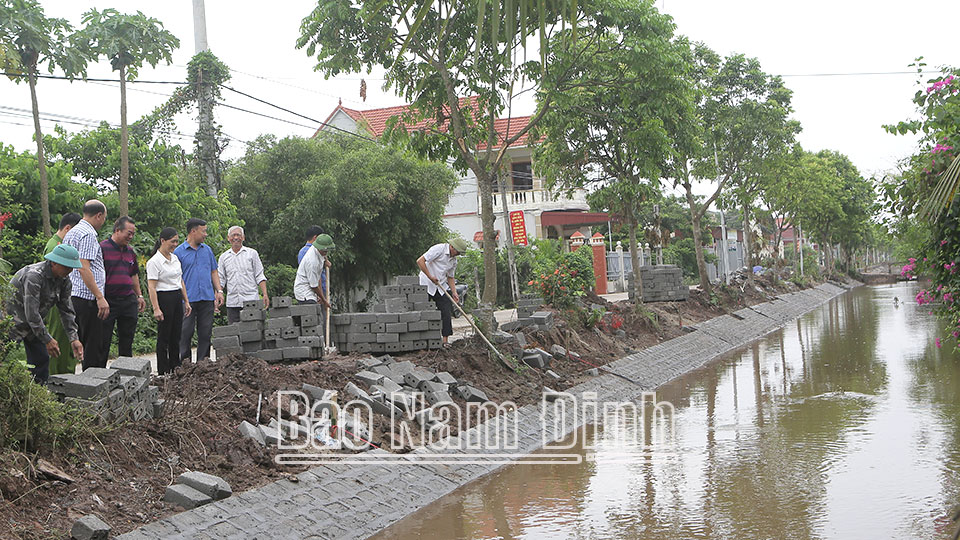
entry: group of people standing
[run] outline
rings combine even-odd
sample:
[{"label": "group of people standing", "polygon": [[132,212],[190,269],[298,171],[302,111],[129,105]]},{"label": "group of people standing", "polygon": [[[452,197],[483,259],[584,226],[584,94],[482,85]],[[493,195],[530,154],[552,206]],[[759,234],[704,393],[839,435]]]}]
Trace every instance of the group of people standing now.
[{"label": "group of people standing", "polygon": [[[43,261],[22,267],[11,280],[13,295],[6,308],[14,321],[13,338],[22,340],[35,381],[44,382],[51,373],[73,373],[79,360],[83,368],[106,367],[113,336],[116,330],[119,356],[132,356],[132,347],[139,316],[147,306],[141,286],[139,257],[131,244],[136,234],[136,223],[130,216],[122,216],[114,222],[112,234],[100,242],[97,235],[107,221],[107,207],[97,199],[86,202],[81,214],[69,213],[62,216],[58,230],[45,246]],[[214,316],[225,303],[229,323],[239,322],[244,302],[260,300],[265,310],[270,304],[264,267],[256,250],[243,245],[246,237],[241,226],[230,227],[226,235],[231,247],[217,258],[206,241],[207,223],[195,217],[186,222],[186,241],[181,244],[175,227],[162,228],[146,266],[148,296],[158,325],[156,349],[158,373],[166,374],[191,358],[193,335],[197,334],[197,359],[209,358]],[[320,304],[325,318],[330,313],[328,252],[336,248],[332,238],[316,225],[305,231],[305,244],[297,255],[298,264],[293,291],[298,304]],[[442,337],[445,345],[451,332],[452,301],[459,301],[453,280],[457,257],[469,248],[462,238],[431,247],[417,262],[421,281],[442,313]]]},{"label": "group of people standing", "polygon": [[[84,205],[82,215],[69,213],[62,217],[58,231],[47,243],[43,261],[23,267],[12,277],[13,295],[6,310],[14,319],[13,337],[23,341],[35,381],[44,382],[51,373],[74,373],[78,360],[84,369],[106,366],[113,336],[116,330],[119,356],[130,356],[139,315],[147,306],[140,283],[140,264],[138,256],[131,244],[136,233],[136,222],[128,216],[122,216],[114,222],[112,235],[98,242],[98,233],[107,221],[107,209],[101,201],[91,200]],[[171,227],[161,230],[146,266],[147,287],[154,318],[158,321],[156,353],[158,373],[167,373],[191,358],[194,332],[198,337],[197,359],[209,357],[214,315],[225,302],[230,320],[239,320],[239,311],[245,301],[261,299],[265,308],[269,303],[263,266],[256,250],[243,245],[244,231],[237,225],[227,230],[231,248],[216,258],[211,247],[203,242],[207,239],[206,221],[192,217],[186,224],[186,242],[180,244],[177,230]]]}]

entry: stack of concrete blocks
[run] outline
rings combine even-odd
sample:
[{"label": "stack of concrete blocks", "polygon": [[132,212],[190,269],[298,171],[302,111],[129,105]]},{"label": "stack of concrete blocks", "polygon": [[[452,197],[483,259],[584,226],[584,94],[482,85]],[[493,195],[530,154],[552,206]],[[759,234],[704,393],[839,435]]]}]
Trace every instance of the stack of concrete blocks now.
[{"label": "stack of concrete blocks", "polygon": [[[689,288],[683,284],[682,275],[682,269],[675,265],[647,265],[640,267],[640,275],[642,282],[642,288],[643,302],[678,301],[686,301],[689,297]],[[628,296],[630,300],[635,300],[634,285],[634,273],[629,273],[628,278]]]},{"label": "stack of concrete blocks", "polygon": [[172,485],[167,486],[163,500],[176,504],[188,510],[216,501],[222,500],[232,495],[232,487],[220,477],[197,471],[188,471],[180,475]]},{"label": "stack of concrete blocks", "polygon": [[401,352],[428,349],[438,349],[442,346],[440,313],[427,294],[427,287],[419,285],[418,276],[397,276],[395,284],[380,287],[378,291],[380,302],[374,305],[374,313],[347,313],[332,315],[333,340],[339,351],[380,353]]},{"label": "stack of concrete blocks", "polygon": [[543,298],[532,294],[526,294],[519,297],[517,303],[517,320],[500,325],[500,329],[509,332],[514,332],[523,328],[531,328],[535,330],[546,331],[554,328],[555,324],[553,313],[548,311],[540,311],[540,307],[544,304]]},{"label": "stack of concrete blocks", "polygon": [[47,388],[63,402],[90,412],[104,421],[110,422],[126,419],[138,421],[148,418],[159,418],[163,414],[164,400],[160,399],[158,387],[149,385],[151,366],[149,359],[140,358],[120,357],[111,363],[109,368],[89,368],[78,374],[63,374],[51,376],[47,382]]},{"label": "stack of concrete blocks", "polygon": [[218,355],[241,353],[256,356],[269,363],[322,358],[324,343],[325,322],[320,320],[321,310],[319,304],[308,304],[292,305],[291,297],[273,297],[272,309],[264,310],[260,301],[245,301],[240,313],[241,322],[214,328],[212,344]]},{"label": "stack of concrete blocks", "polygon": [[489,400],[483,391],[463,381],[458,380],[447,372],[437,372],[415,365],[408,361],[397,362],[389,354],[378,358],[370,357],[357,361],[358,372],[355,377],[367,386],[368,390],[364,390],[349,382],[344,390],[347,397],[367,403],[375,413],[398,418],[410,415],[429,428],[436,422],[436,418],[432,415],[433,407],[453,403],[453,395],[467,402],[485,403]]}]

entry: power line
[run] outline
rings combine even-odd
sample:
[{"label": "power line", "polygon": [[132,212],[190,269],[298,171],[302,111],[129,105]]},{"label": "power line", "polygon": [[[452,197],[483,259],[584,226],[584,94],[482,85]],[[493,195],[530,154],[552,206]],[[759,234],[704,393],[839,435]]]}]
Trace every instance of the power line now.
[{"label": "power line", "polygon": [[[35,77],[40,78],[58,80],[95,82],[121,82],[121,79],[96,78],[70,77],[51,75],[36,74]],[[126,83],[138,84],[168,84],[185,85],[189,83],[183,81],[162,81],[140,80],[127,80]],[[8,72],[3,72],[2,75],[10,77],[27,77],[27,75],[22,73]]]},{"label": "power line", "polygon": [[897,71],[895,72],[850,72],[828,73],[789,74],[783,74],[778,76],[783,77],[830,77],[853,76],[873,76],[896,75],[918,75],[939,74],[942,72],[936,71]]}]

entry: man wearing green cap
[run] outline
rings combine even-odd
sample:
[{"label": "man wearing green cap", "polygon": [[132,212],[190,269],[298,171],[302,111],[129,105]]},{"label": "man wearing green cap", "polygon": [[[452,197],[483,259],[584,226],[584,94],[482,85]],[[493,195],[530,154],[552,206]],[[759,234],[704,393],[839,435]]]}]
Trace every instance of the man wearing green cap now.
[{"label": "man wearing green cap", "polygon": [[325,293],[324,283],[320,276],[327,264],[327,254],[329,250],[335,249],[335,245],[329,234],[319,234],[311,247],[300,261],[297,271],[294,284],[294,295],[299,304],[319,303],[326,309],[330,309],[330,303]]},{"label": "man wearing green cap", "polygon": [[71,298],[72,284],[68,277],[73,270],[81,267],[79,252],[73,247],[62,243],[46,255],[44,261],[21,268],[9,282],[14,292],[6,307],[7,313],[13,318],[14,326],[11,336],[24,342],[28,364],[35,380],[42,385],[48,377],[50,356],[58,356],[60,352],[57,340],[50,335],[44,323],[44,318],[54,305],[59,309],[61,321],[71,343],[71,347],[76,358],[82,361],[84,351],[78,336],[78,330]]},{"label": "man wearing green cap", "polygon": [[457,263],[456,257],[466,252],[469,248],[467,241],[459,237],[453,239],[448,243],[435,244],[417,260],[417,264],[420,269],[419,280],[421,285],[427,286],[427,292],[434,301],[441,314],[442,327],[441,332],[444,348],[449,346],[448,339],[452,332],[452,319],[453,307],[449,297],[443,291],[448,291],[455,302],[459,303],[459,298],[457,293],[454,279]]}]

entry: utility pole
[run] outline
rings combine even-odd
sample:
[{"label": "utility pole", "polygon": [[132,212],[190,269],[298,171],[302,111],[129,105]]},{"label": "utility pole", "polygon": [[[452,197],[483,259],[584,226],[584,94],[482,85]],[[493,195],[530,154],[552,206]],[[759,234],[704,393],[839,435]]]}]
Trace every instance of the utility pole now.
[{"label": "utility pole", "polygon": [[[720,246],[722,251],[723,273],[723,278],[726,285],[730,285],[729,258],[727,244],[727,233],[724,212],[717,204],[720,215],[721,229],[721,239]],[[720,181],[719,174],[720,169],[716,143],[714,142],[715,165],[717,170],[718,177],[717,179],[718,185]]]},{"label": "utility pole", "polygon": [[800,276],[803,277],[804,273],[804,258],[803,251],[802,230],[800,224],[798,220],[797,227],[797,241],[800,249],[799,254],[799,264]]},{"label": "utility pole", "polygon": [[513,239],[512,228],[509,219],[509,214],[506,200],[507,195],[502,177],[498,170],[494,172],[494,182],[499,186],[499,194],[501,198],[501,205],[503,216],[503,226],[505,237],[505,247],[507,251],[508,259],[508,271],[510,282],[511,295],[515,303],[519,297],[519,287],[515,264],[513,249]]},{"label": "utility pole", "polygon": [[[219,177],[217,169],[217,162],[215,132],[213,125],[213,88],[205,79],[202,68],[199,73],[199,100],[198,104],[199,112],[199,128],[198,137],[200,161],[206,182],[208,196],[216,198],[219,188]],[[204,0],[193,0],[195,46],[196,54],[209,50],[206,33]]]}]

